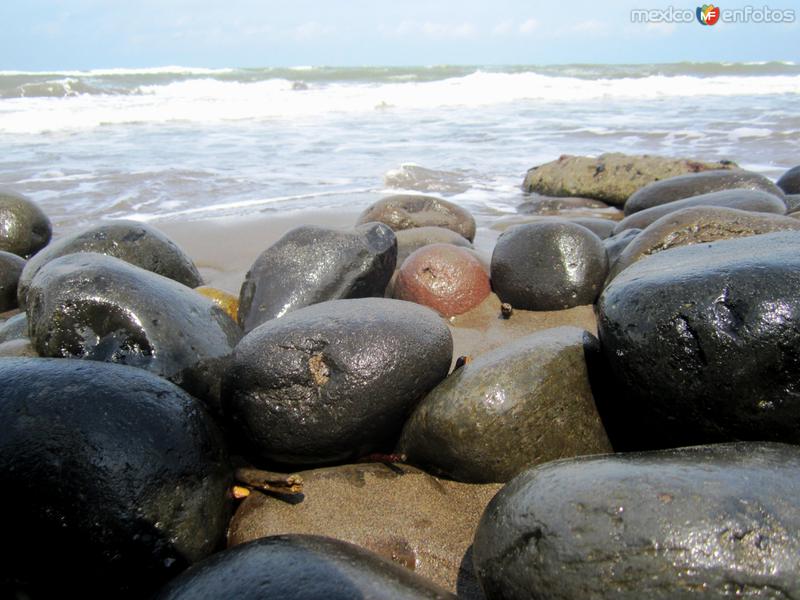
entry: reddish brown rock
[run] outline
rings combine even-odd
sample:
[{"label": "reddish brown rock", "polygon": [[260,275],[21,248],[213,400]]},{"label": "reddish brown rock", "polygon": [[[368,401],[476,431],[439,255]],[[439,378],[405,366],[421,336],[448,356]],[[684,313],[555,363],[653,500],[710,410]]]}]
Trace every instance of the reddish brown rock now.
[{"label": "reddish brown rock", "polygon": [[479,260],[465,249],[447,244],[432,244],[413,252],[405,261],[399,271],[394,287],[394,298],[415,302],[430,307],[446,318],[466,312],[481,303],[491,291],[488,277]]}]

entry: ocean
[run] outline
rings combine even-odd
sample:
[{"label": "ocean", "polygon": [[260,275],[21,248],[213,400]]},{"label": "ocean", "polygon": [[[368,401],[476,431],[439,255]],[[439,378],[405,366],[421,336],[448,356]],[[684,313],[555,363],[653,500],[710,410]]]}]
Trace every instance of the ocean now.
[{"label": "ocean", "polygon": [[362,208],[385,194],[413,191],[441,196],[469,208],[480,221],[511,213],[524,198],[520,188],[526,169],[566,154],[643,153],[711,160],[728,159],[773,178],[800,162],[800,65],[786,62],[763,63],[688,63],[651,65],[465,66],[338,68],[328,67],[198,69],[178,67],[49,72],[0,72],[0,186],[26,194],[42,204],[58,234],[106,218],[131,218],[152,222],[299,212],[312,209]]}]

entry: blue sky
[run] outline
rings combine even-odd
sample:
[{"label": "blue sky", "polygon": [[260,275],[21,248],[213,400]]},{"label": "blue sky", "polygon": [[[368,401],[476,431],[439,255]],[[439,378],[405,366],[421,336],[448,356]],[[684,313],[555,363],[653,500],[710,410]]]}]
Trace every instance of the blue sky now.
[{"label": "blue sky", "polygon": [[[0,21],[4,26],[0,42],[0,70],[52,70],[175,65],[216,67],[237,66],[497,64],[626,63],[697,61],[740,61],[785,60],[800,61],[800,24],[720,24],[710,27],[693,23],[669,24],[631,23],[631,9],[664,9],[670,6],[694,11],[697,4],[667,0],[539,2],[532,0],[339,0],[113,0],[0,0]],[[770,8],[793,8],[793,1],[769,2]],[[761,8],[761,1],[750,4]]]}]

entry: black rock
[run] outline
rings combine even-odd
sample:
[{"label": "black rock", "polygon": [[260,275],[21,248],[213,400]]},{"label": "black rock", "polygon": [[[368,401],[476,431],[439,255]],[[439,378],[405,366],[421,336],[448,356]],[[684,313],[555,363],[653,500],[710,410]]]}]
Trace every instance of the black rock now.
[{"label": "black rock", "polygon": [[202,278],[191,260],[177,245],[158,230],[143,223],[125,220],[118,220],[91,227],[71,235],[60,238],[39,253],[26,264],[20,279],[18,292],[19,306],[25,307],[29,287],[37,272],[49,261],[68,254],[90,252],[112,256],[147,270],[172,279],[192,288],[202,285]]},{"label": "black rock", "polygon": [[625,249],[642,230],[635,228],[626,229],[603,240],[607,255],[610,270],[619,256]]},{"label": "black rock", "polygon": [[210,300],[177,282],[109,256],[92,253],[77,253],[52,260],[41,268],[31,283],[27,310],[31,340],[40,356],[69,357],[125,364],[142,368],[169,379],[217,408],[222,370],[241,335],[237,326],[225,312]]},{"label": "black rock", "polygon": [[536,467],[513,479],[488,505],[477,531],[473,547],[475,568],[488,598],[579,600],[601,598],[672,600],[678,598],[800,598],[800,533],[800,447],[765,443],[739,443],[646,453],[621,454],[561,460]]},{"label": "black rock", "polygon": [[19,313],[10,318],[0,326],[0,344],[8,341],[28,337],[28,322],[26,313]]},{"label": "black rock", "polygon": [[474,218],[467,210],[452,202],[431,196],[411,194],[401,194],[383,198],[363,211],[357,220],[359,224],[374,222],[384,223],[396,231],[413,228],[430,226],[447,228],[461,235],[469,241],[473,242],[476,231],[476,224]]},{"label": "black rock", "polygon": [[504,232],[499,238],[494,249],[491,262],[491,279],[494,290],[503,302],[509,303],[515,308],[530,310],[559,310],[593,303],[602,288],[608,266],[606,252],[602,242],[594,233],[582,226],[559,220],[550,220],[514,226]]},{"label": "black rock", "polygon": [[775,184],[786,194],[800,194],[800,164],[786,171],[778,180]]},{"label": "black rock", "polygon": [[8,190],[0,190],[0,251],[8,252],[26,258],[34,254],[49,243],[52,235],[52,227],[49,219],[37,204],[25,196]]},{"label": "black rock", "polygon": [[25,260],[15,254],[8,252],[0,251],[0,312],[4,312],[13,309],[17,307],[17,287],[21,272],[25,264]]},{"label": "black rock", "polygon": [[613,220],[601,218],[589,217],[571,217],[566,219],[568,221],[585,227],[594,233],[602,240],[606,239],[612,235],[617,222]]},{"label": "black rock", "polygon": [[758,190],[734,189],[707,193],[663,204],[631,214],[615,225],[615,233],[620,233],[627,229],[633,228],[644,229],[665,215],[687,208],[701,206],[711,206],[729,208],[754,212],[784,215],[786,211],[786,205],[783,199],[773,194]]},{"label": "black rock", "polygon": [[407,416],[421,398],[447,375],[452,357],[452,340],[449,330],[441,318],[429,309],[413,303],[387,299],[333,300],[308,307],[262,325],[246,335],[235,349],[231,366],[224,380],[223,407],[238,434],[256,461],[275,461],[291,464],[319,464],[345,460],[380,450],[390,451]]},{"label": "black rock", "polygon": [[371,552],[349,543],[331,538],[305,535],[283,535],[263,538],[221,552],[193,567],[172,582],[157,596],[157,600],[228,600],[234,598],[261,600],[271,599],[292,600],[441,599],[456,599],[453,595],[409,570],[386,560]]},{"label": "black rock", "polygon": [[232,474],[217,429],[199,402],[172,384],[142,370],[123,366],[76,360],[2,358],[0,366],[0,485],[3,491],[4,539],[12,550],[0,564],[0,593],[2,597],[147,597],[190,564],[209,555],[223,542],[230,510],[228,492]]},{"label": "black rock", "polygon": [[624,211],[626,215],[667,203],[703,194],[725,190],[737,189],[760,190],[783,198],[783,191],[767,178],[757,173],[739,169],[714,170],[677,176],[651,183],[633,193],[624,204]]},{"label": "black rock", "polygon": [[347,231],[343,231],[314,226],[302,226],[291,230],[258,257],[247,274],[240,293],[239,322],[246,333],[265,322],[306,306],[329,300],[382,296],[395,268],[397,252],[396,238],[388,226],[377,223],[368,223]]},{"label": "black rock", "polygon": [[800,283],[800,232],[782,232],[675,248],[640,260],[618,274],[601,295],[597,308],[599,338],[616,385],[617,400],[630,420],[630,427],[648,433],[652,447],[739,440],[800,441]]}]

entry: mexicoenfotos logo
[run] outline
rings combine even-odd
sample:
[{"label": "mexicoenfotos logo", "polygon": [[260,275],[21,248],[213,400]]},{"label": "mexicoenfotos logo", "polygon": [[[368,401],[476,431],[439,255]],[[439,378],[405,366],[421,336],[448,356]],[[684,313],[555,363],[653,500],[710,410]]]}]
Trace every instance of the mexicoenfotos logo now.
[{"label": "mexicoenfotos logo", "polygon": [[696,16],[699,23],[706,26],[711,26],[717,23],[720,17],[720,9],[712,4],[708,5],[705,4],[701,7],[697,7],[696,12]]},{"label": "mexicoenfotos logo", "polygon": [[670,6],[664,9],[631,9],[631,23],[691,23],[696,21],[705,26],[712,26],[719,22],[726,23],[748,23],[767,24],[794,23],[796,19],[795,9],[773,9],[766,5],[762,7],[747,6],[740,8],[729,8],[723,9],[712,4],[704,4],[694,10],[677,8]]}]

